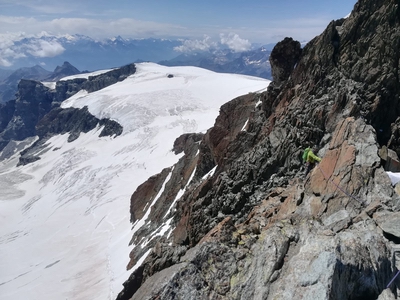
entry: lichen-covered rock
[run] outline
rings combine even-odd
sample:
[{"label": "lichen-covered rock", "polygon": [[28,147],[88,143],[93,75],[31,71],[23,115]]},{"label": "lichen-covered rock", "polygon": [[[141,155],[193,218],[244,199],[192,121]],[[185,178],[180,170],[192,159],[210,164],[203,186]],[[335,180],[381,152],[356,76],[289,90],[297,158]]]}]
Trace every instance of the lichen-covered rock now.
[{"label": "lichen-covered rock", "polygon": [[400,212],[381,211],[377,211],[373,216],[373,217],[375,221],[382,230],[386,233],[394,236],[398,238],[400,238],[400,226],[399,222],[400,218]]}]

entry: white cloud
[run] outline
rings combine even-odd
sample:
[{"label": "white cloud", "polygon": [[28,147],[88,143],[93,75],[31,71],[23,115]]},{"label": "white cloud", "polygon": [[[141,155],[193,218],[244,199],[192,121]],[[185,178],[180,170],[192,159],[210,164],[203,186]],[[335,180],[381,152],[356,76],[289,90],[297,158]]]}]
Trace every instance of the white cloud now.
[{"label": "white cloud", "polygon": [[27,56],[23,53],[15,50],[11,48],[4,48],[6,49],[1,49],[1,53],[2,57],[6,57],[10,58],[15,59],[26,57]]},{"label": "white cloud", "polygon": [[238,34],[232,33],[227,34],[229,35],[224,34],[220,34],[220,36],[221,44],[226,45],[232,50],[236,52],[239,52],[249,50],[251,46],[251,43],[247,40],[240,38]]},{"label": "white cloud", "polygon": [[57,42],[58,41],[34,40],[29,43],[21,43],[22,40],[27,38],[48,36],[47,32],[42,32],[37,36],[26,34],[21,32],[19,33],[10,33],[0,34],[0,66],[4,67],[8,67],[12,66],[13,62],[18,59],[25,57],[30,54],[36,57],[53,57],[58,55],[64,52],[65,50],[62,45]]},{"label": "white cloud", "polygon": [[0,66],[5,67],[9,67],[13,64],[12,63],[13,60],[24,56],[24,54],[19,51],[15,51],[14,46],[14,42],[22,39],[23,35],[19,33],[7,33],[5,34],[0,34]]},{"label": "white cloud", "polygon": [[185,40],[182,45],[174,48],[174,50],[185,53],[195,51],[207,51],[211,49],[212,48],[214,48],[218,45],[214,42],[213,42],[209,36],[205,35],[203,39],[204,40]]},{"label": "white cloud", "polygon": [[[182,45],[174,48],[174,50],[185,53],[193,51],[207,51],[214,48],[218,48],[218,43],[212,40],[211,36],[205,35],[202,40],[194,39],[196,40],[185,40]],[[222,33],[219,35],[220,41],[220,45],[226,45],[230,49],[236,52],[239,52],[248,50],[251,48],[251,44],[248,40],[240,38],[238,34],[232,33]]]},{"label": "white cloud", "polygon": [[33,18],[23,17],[12,17],[0,15],[0,27],[3,33],[5,32],[10,33],[22,32],[35,33],[39,32],[40,22]]},{"label": "white cloud", "polygon": [[0,57],[0,66],[5,67],[9,67],[13,64],[11,63],[6,59],[5,59],[2,57]]},{"label": "white cloud", "polygon": [[27,45],[28,50],[29,51],[27,52],[36,57],[53,57],[62,54],[65,50],[62,45],[55,41],[50,41],[38,40],[31,44]]}]

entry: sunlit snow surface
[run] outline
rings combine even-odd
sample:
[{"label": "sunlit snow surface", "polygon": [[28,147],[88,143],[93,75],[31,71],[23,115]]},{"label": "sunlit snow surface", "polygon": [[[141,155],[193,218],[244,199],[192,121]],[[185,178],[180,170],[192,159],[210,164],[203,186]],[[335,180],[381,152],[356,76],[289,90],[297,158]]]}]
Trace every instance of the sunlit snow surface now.
[{"label": "sunlit snow surface", "polygon": [[91,113],[100,118],[108,117],[120,123],[124,129],[123,135],[115,138],[107,137],[98,138],[99,128],[81,136],[71,144],[67,142],[68,135],[55,136],[48,142],[48,151],[42,155],[40,160],[25,166],[17,167],[18,155],[0,162],[0,299],[114,299],[122,289],[122,284],[132,272],[126,270],[131,248],[128,244],[132,235],[129,212],[130,198],[135,189],[149,177],[174,164],[180,158],[171,152],[173,141],[181,134],[191,132],[204,132],[212,126],[222,104],[240,95],[265,89],[270,81],[253,77],[229,74],[220,74],[193,67],[165,67],[149,63],[137,64],[137,72],[125,80],[102,90],[91,93],[80,92],[63,102],[62,107],[82,107],[87,105]]}]

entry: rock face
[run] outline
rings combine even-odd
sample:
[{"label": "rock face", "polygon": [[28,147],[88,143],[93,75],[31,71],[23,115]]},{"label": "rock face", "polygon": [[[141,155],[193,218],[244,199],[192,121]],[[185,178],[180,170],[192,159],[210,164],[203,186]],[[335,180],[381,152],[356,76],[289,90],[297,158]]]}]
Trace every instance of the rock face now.
[{"label": "rock face", "polygon": [[[11,120],[14,114],[16,101],[12,100],[0,105],[0,132],[4,131],[7,126]],[[8,141],[4,141],[0,141],[0,149],[2,149],[7,145]]]},{"label": "rock face", "polygon": [[[152,239],[152,250],[142,264],[135,269],[117,299],[372,299],[393,299],[397,298],[396,282],[386,288],[398,269],[391,253],[399,241],[399,226],[400,198],[394,189],[378,154],[383,146],[398,153],[399,86],[400,16],[397,2],[389,0],[360,0],[348,18],[331,22],[323,33],[312,40],[300,51],[298,42],[286,38],[270,54],[274,79],[266,92],[235,99],[223,106],[214,127],[203,136],[197,152],[181,158],[189,166],[182,181],[160,174],[145,183],[153,192],[137,194],[131,200],[131,213],[137,221],[140,214],[132,207],[144,208],[149,201],[157,201],[151,212],[161,217],[164,199],[177,198],[172,210],[167,204],[168,218],[154,218],[150,224],[171,224],[173,230]],[[303,148],[318,144],[322,161],[305,177],[301,159]],[[130,267],[138,261],[143,252],[139,246],[132,251]],[[184,187],[184,191],[166,185]],[[133,244],[140,244],[134,236]]]},{"label": "rock face", "polygon": [[[63,81],[57,81],[55,90],[50,89],[39,82],[31,80],[21,80],[18,86],[17,100],[0,105],[0,152],[11,141],[20,141],[26,138],[38,135],[40,140],[36,142],[32,149],[28,149],[25,154],[32,153],[26,157],[22,157],[20,163],[26,163],[35,159],[31,154],[38,151],[35,147],[39,147],[52,135],[61,133],[70,132],[69,142],[79,137],[80,132],[87,132],[92,129],[98,124],[105,127],[99,136],[110,135],[110,136],[122,134],[122,126],[113,121],[107,119],[99,120],[90,114],[86,108],[82,109],[68,109],[64,110],[59,107],[61,102],[84,88],[89,92],[96,91],[122,80],[136,71],[135,65],[131,64],[102,74],[97,76],[92,76],[88,78],[79,78]],[[65,62],[61,71],[73,67]]]},{"label": "rock face", "polygon": [[78,74],[81,72],[67,62],[65,62],[62,67],[57,67],[53,73],[48,71],[37,65],[33,67],[27,67],[21,68],[13,72],[7,77],[3,80],[0,81],[0,103],[5,103],[11,100],[15,100],[15,95],[18,90],[18,84],[21,79],[30,80],[51,81],[55,81],[65,76]]},{"label": "rock face", "polygon": [[0,135],[0,138],[7,141],[12,139],[17,140],[22,140],[29,136],[33,136],[35,132],[35,127],[38,121],[47,113],[52,109],[52,95],[44,85],[38,82],[31,80],[26,80],[22,79],[18,86],[18,98],[15,102],[13,116],[3,131]]},{"label": "rock face", "polygon": [[68,142],[72,142],[78,138],[82,132],[86,133],[93,129],[98,125],[102,126],[103,128],[99,136],[117,136],[122,134],[123,129],[121,125],[113,120],[105,119],[100,120],[89,113],[87,106],[81,109],[73,108],[61,109],[63,108],[56,108],[52,110],[41,119],[38,122],[36,126],[36,134],[39,138],[33,145],[21,152],[18,165],[24,165],[34,161],[40,159],[40,154],[46,146],[45,143],[48,138],[57,134],[69,133]]},{"label": "rock face", "polygon": [[286,38],[280,42],[276,45],[271,53],[270,57],[271,69],[274,83],[278,85],[287,80],[292,72],[294,67],[298,60],[301,54],[301,46],[299,42],[295,41],[291,38]]}]

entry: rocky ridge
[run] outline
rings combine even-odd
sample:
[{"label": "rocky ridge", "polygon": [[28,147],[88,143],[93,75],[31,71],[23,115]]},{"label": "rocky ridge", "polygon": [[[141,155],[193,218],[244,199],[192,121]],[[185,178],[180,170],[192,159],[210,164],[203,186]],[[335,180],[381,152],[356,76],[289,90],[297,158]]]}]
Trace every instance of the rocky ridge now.
[{"label": "rocky ridge", "polygon": [[[214,126],[203,136],[199,145],[193,140],[187,144],[198,147],[181,159],[180,164],[153,177],[135,192],[131,200],[132,222],[140,218],[136,205],[141,209],[161,195],[151,209],[151,223],[156,229],[172,217],[173,231],[154,236],[150,243],[139,245],[146,235],[135,234],[132,241],[136,246],[132,252],[130,267],[136,264],[142,254],[152,249],[142,265],[135,269],[117,299],[397,299],[397,282],[386,288],[399,267],[394,250],[399,242],[400,232],[397,227],[400,205],[400,197],[386,173],[387,165],[379,154],[383,148],[398,154],[399,70],[400,17],[398,3],[390,0],[360,0],[347,19],[332,21],[323,33],[312,40],[302,50],[299,43],[287,37],[272,50],[270,62],[274,79],[265,93],[245,95],[223,106]],[[322,161],[306,178],[303,174],[301,154],[305,146],[319,145]],[[168,210],[167,218],[159,218]]]},{"label": "rocky ridge", "polygon": [[[32,146],[24,152],[20,163],[26,163],[39,158],[32,153],[39,153],[42,146],[51,135],[70,132],[69,141],[72,141],[79,137],[80,132],[87,132],[95,128],[97,124],[105,126],[100,135],[118,135],[122,133],[122,126],[114,121],[107,119],[100,120],[91,115],[86,108],[78,109],[64,109],[60,108],[61,102],[79,91],[83,89],[92,92],[99,90],[124,79],[136,72],[135,64],[131,64],[96,76],[89,76],[89,78],[78,78],[74,79],[57,81],[55,89],[51,89],[38,81],[22,79],[18,86],[18,91],[16,100],[10,101],[4,104],[0,104],[0,150],[2,150],[11,142],[10,147],[14,145],[13,141],[21,141],[29,137],[39,136],[39,139]],[[5,152],[12,153],[12,148]]]}]

